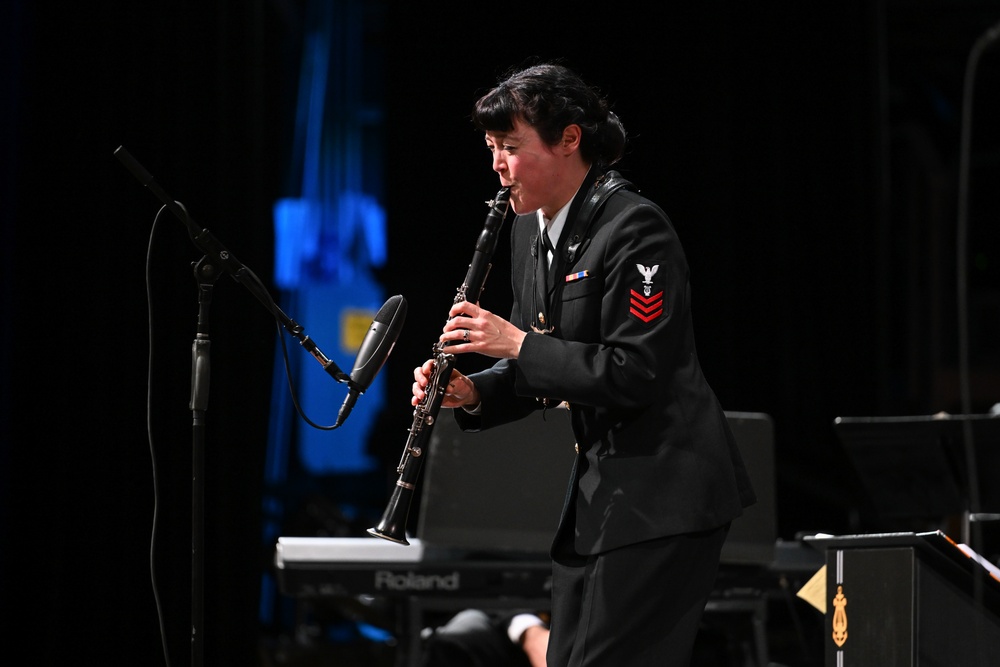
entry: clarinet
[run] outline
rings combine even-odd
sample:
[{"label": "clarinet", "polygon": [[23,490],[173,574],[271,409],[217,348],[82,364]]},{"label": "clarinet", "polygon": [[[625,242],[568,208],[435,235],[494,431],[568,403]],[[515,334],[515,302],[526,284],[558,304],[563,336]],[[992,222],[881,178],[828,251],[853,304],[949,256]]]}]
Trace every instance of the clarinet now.
[{"label": "clarinet", "polygon": [[[424,454],[454,367],[455,356],[446,352],[447,345],[439,342],[433,346],[433,368],[424,397],[414,410],[413,420],[397,471],[399,475],[388,503],[378,525],[367,530],[369,534],[407,546],[406,526]],[[458,288],[453,304],[465,301],[478,302],[490,268],[497,241],[509,204],[509,188],[502,188],[492,200],[486,202],[489,209],[483,229],[477,240],[473,257],[462,285]]]}]

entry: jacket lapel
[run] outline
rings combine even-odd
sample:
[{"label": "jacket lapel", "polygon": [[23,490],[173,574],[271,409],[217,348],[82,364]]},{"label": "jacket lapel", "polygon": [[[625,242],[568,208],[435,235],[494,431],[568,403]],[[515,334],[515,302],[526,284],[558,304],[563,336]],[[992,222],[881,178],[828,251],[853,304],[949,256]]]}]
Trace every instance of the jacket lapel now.
[{"label": "jacket lapel", "polygon": [[531,281],[530,309],[527,313],[533,331],[551,334],[559,316],[560,298],[557,294],[568,267],[572,265],[585,248],[587,233],[597,211],[610,195],[621,187],[635,188],[614,170],[601,175],[596,169],[591,169],[572,203],[568,212],[567,222],[556,246],[551,267],[546,270],[545,255],[539,236],[537,220],[534,214],[525,217],[525,223],[530,224],[529,247],[531,262],[524,270],[525,279]]}]

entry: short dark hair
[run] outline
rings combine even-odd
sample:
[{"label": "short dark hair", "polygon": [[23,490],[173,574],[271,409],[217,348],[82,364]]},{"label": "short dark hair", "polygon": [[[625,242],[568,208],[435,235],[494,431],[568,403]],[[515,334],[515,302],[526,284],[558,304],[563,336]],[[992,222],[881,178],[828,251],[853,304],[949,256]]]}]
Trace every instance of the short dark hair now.
[{"label": "short dark hair", "polygon": [[625,129],[615,114],[611,112],[607,101],[596,89],[586,84],[578,74],[560,64],[544,63],[517,70],[507,76],[475,103],[472,115],[473,124],[482,132],[508,132],[513,129],[515,120],[519,118],[535,129],[543,141],[550,145],[558,144],[567,125],[576,124],[582,129],[580,152],[585,161],[608,167],[622,157],[626,141]]}]

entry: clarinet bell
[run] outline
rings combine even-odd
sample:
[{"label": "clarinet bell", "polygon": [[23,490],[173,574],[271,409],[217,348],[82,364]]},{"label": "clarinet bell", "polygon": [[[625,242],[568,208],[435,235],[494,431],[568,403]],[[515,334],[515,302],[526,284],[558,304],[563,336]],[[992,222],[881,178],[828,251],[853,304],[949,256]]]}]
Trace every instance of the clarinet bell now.
[{"label": "clarinet bell", "polygon": [[409,545],[406,535],[406,528],[411,502],[413,495],[413,490],[397,485],[394,490],[392,495],[377,526],[367,529],[370,535],[384,539],[404,545]]}]

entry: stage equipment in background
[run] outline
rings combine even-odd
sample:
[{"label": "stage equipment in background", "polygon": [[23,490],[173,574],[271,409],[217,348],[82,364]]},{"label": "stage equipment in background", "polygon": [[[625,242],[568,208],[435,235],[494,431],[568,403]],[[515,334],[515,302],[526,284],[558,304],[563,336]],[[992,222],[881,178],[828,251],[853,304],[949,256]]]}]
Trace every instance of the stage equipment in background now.
[{"label": "stage equipment in background", "polygon": [[[282,592],[306,604],[318,598],[358,596],[390,599],[399,608],[398,629],[402,652],[395,664],[416,667],[420,662],[421,631],[433,613],[453,613],[469,607],[507,610],[551,608],[551,548],[576,455],[569,409],[554,408],[481,432],[463,432],[451,416],[436,424],[427,444],[425,474],[415,536],[407,535],[408,549],[370,538],[280,536],[275,547],[275,568]],[[758,497],[758,503],[733,522],[723,553],[717,590],[706,610],[706,617],[721,621],[740,613],[753,621],[753,652],[761,666],[769,663],[764,589],[777,556],[774,497],[774,421],[764,413],[726,412]]]},{"label": "stage equipment in background", "polygon": [[[989,555],[990,547],[980,538],[982,531],[974,528],[993,524],[1000,528],[1000,488],[992,478],[1000,467],[1000,415],[941,415],[885,417],[837,417],[834,422],[834,428],[867,493],[876,517],[873,528],[880,530],[905,530],[917,532],[941,529],[950,532],[977,551]],[[985,465],[970,467],[966,447],[971,441],[976,445],[974,458]],[[973,498],[972,490],[984,483],[985,493]]]},{"label": "stage equipment in background", "polygon": [[744,510],[742,515],[733,521],[721,555],[721,561],[725,564],[736,564],[770,566],[776,557],[776,543],[778,539],[777,519],[775,451],[775,427],[773,418],[766,413],[725,411],[726,416],[742,456],[758,501]]},{"label": "stage equipment in background", "polygon": [[[961,412],[968,415],[973,411],[971,394],[969,348],[968,267],[968,229],[970,153],[973,97],[973,86],[979,59],[985,51],[1000,39],[1000,22],[991,27],[976,40],[969,54],[964,80],[960,145],[957,219],[956,228],[957,263],[956,274],[958,321],[958,366]],[[964,421],[962,432],[962,442],[966,468],[969,472],[968,479],[968,509],[972,515],[980,512],[980,493],[978,483],[975,437],[970,422]],[[971,530],[977,535],[963,535],[964,540],[975,548],[981,548],[982,540],[978,524],[967,524],[965,530]]]},{"label": "stage equipment in background", "polygon": [[[168,209],[185,225],[195,246],[205,254],[193,267],[198,289],[199,306],[196,335],[192,349],[192,374],[190,407],[193,413],[192,481],[192,572],[191,647],[192,667],[202,667],[204,651],[204,452],[210,368],[209,309],[214,282],[225,272],[251,292],[275,318],[278,325],[291,333],[337,382],[349,384],[349,391],[333,426],[321,426],[313,422],[295,403],[301,417],[313,427],[327,430],[336,429],[346,420],[359,396],[366,391],[387,359],[401,331],[406,313],[406,300],[400,295],[392,296],[377,313],[362,343],[350,375],[343,372],[305,332],[304,328],[282,312],[258,277],[244,265],[206,229],[199,226],[180,203],[169,196],[153,177],[125,148],[120,146],[114,153],[133,175],[163,203],[161,210]],[[285,351],[286,370],[289,364]]]},{"label": "stage equipment in background", "polygon": [[877,665],[881,667],[910,667],[918,665],[957,665],[981,667],[995,666],[1000,650],[1000,579],[997,572],[940,531],[841,536],[813,536],[804,539],[826,556],[820,610],[825,614],[824,651],[826,667],[848,667],[854,665]]},{"label": "stage equipment in background", "polygon": [[[996,657],[1000,641],[1000,573],[995,564],[1000,545],[989,545],[984,527],[1000,528],[1000,489],[993,478],[1000,467],[1000,415],[937,415],[909,417],[837,418],[833,425],[869,496],[878,521],[875,535],[857,537],[856,543],[867,548],[893,544],[879,536],[906,534],[916,547],[896,561],[876,553],[857,553],[854,584],[846,587],[848,619],[875,619],[879,628],[896,627],[900,630],[887,637],[858,622],[846,634],[856,639],[853,652],[846,646],[827,649],[827,665],[833,667],[835,655],[853,656],[851,664],[921,664],[920,655],[930,664],[987,665]],[[969,567],[948,585],[935,585],[936,574],[922,565],[928,540],[932,547],[959,541],[947,535],[961,533],[961,563],[975,561],[994,565],[992,574],[984,567]],[[912,656],[913,662],[894,662],[878,658],[888,647],[898,656]],[[973,496],[982,481],[986,494]],[[855,551],[842,551],[844,560],[855,555]],[[829,580],[831,547],[827,547]],[[954,559],[957,550],[943,549]],[[909,562],[908,569],[900,569],[903,561]],[[854,597],[864,589],[866,597]],[[853,547],[854,543],[833,546]],[[966,451],[974,445],[974,455]]]},{"label": "stage equipment in background", "polygon": [[[575,454],[569,410],[558,408],[537,412],[515,422],[474,433],[463,433],[454,419],[441,419],[431,438],[416,535],[424,545],[434,545],[446,550],[505,552],[519,552],[547,559],[565,496]],[[749,472],[758,501],[733,522],[722,553],[722,563],[768,566],[774,561],[777,536],[775,498],[774,423],[769,414],[729,411],[725,413]],[[510,488],[512,478],[519,479],[516,493]]]}]

